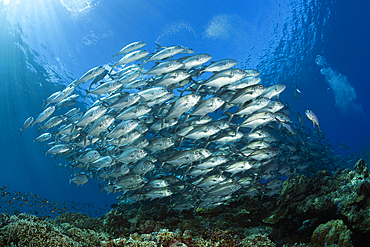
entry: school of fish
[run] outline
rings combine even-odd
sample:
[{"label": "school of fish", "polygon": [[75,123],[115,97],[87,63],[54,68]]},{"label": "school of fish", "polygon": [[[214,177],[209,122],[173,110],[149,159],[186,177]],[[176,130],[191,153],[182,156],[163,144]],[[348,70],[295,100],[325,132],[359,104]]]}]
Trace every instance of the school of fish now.
[{"label": "school of fish", "polygon": [[[25,122],[20,134],[28,127],[38,124],[40,134],[35,140],[46,145],[46,154],[65,158],[65,164],[59,166],[72,168],[71,182],[81,186],[93,177],[99,181],[101,189],[111,193],[118,193],[122,203],[158,199],[173,209],[181,211],[199,207],[212,208],[243,194],[273,196],[281,191],[284,177],[318,166],[330,166],[335,158],[332,148],[319,127],[318,117],[309,109],[304,113],[313,124],[313,128],[308,128],[298,112],[298,123],[290,120],[290,107],[277,99],[287,86],[280,84],[268,86],[261,85],[258,70],[235,68],[237,62],[232,59],[212,60],[212,55],[201,53],[197,54],[190,48],[182,46],[158,47],[156,52],[151,54],[142,48],[147,44],[140,40],[127,45],[113,57],[123,57],[115,63],[93,68],[61,90],[53,94],[44,101],[44,110],[35,118],[29,117]],[[86,95],[72,94],[78,86],[86,90]],[[85,99],[94,100],[86,110],[76,105],[88,104]]]}]

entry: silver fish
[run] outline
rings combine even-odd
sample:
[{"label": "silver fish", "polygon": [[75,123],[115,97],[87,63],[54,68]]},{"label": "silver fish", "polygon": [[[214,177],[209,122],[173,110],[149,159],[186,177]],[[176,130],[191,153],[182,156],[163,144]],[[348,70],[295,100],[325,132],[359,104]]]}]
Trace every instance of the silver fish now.
[{"label": "silver fish", "polygon": [[167,149],[175,145],[175,144],[171,138],[165,137],[158,137],[160,138],[155,138],[151,140],[149,144],[146,148],[152,151],[156,151],[163,150]]},{"label": "silver fish", "polygon": [[127,45],[120,50],[117,54],[113,55],[114,58],[120,55],[128,53],[134,51],[143,47],[146,45],[146,42],[142,41],[136,41],[138,42],[133,42]]},{"label": "silver fish", "polygon": [[36,119],[32,124],[32,126],[37,123],[40,123],[47,119],[48,117],[52,115],[56,108],[54,107],[56,106],[51,106],[47,108],[41,113],[39,115]]},{"label": "silver fish", "polygon": [[98,135],[104,131],[113,123],[115,119],[112,116],[108,115],[103,115],[94,122],[87,134],[88,135],[93,135],[97,136]]},{"label": "silver fish", "polygon": [[191,115],[195,115],[202,116],[206,115],[206,114],[214,111],[221,107],[225,102],[223,99],[216,97],[212,97],[202,102],[196,106],[191,114]]},{"label": "silver fish", "polygon": [[154,163],[148,160],[140,160],[131,170],[133,174],[144,175],[149,172],[153,170],[155,167]]},{"label": "silver fish", "polygon": [[98,76],[105,71],[105,68],[102,66],[98,66],[93,68],[88,71],[77,80],[74,84],[75,88],[76,87],[81,83],[83,83],[97,76]]},{"label": "silver fish", "polygon": [[219,71],[228,69],[236,65],[237,63],[235,60],[231,59],[224,59],[214,62],[210,62],[212,63],[201,71],[203,72],[217,72]]},{"label": "silver fish", "polygon": [[231,177],[232,177],[236,174],[240,172],[245,172],[245,171],[250,169],[254,166],[248,161],[240,161],[231,164],[224,168],[226,169],[222,170],[225,172],[231,173]]},{"label": "silver fish", "polygon": [[251,128],[251,132],[258,127],[263,126],[275,120],[275,118],[273,114],[269,112],[261,112],[252,115],[245,120],[245,121],[241,123],[240,127],[247,128]]},{"label": "silver fish", "polygon": [[212,175],[201,179],[198,183],[193,183],[195,186],[200,187],[209,187],[217,184],[225,180],[227,178],[223,175]]},{"label": "silver fish", "polygon": [[286,86],[282,84],[274,84],[266,89],[266,90],[262,96],[263,97],[270,99],[274,97],[278,97],[281,92],[285,90]]},{"label": "silver fish", "polygon": [[320,134],[321,134],[319,125],[319,121],[317,117],[313,112],[314,111],[308,110],[307,111],[306,109],[305,114],[309,120],[313,123],[313,126],[317,126],[319,133]]},{"label": "silver fish", "polygon": [[184,47],[178,46],[173,46],[165,48],[164,49],[158,52],[147,59],[147,63],[149,61],[163,60],[163,59],[171,57],[183,51],[184,49]]},{"label": "silver fish", "polygon": [[189,94],[182,97],[171,105],[171,107],[168,112],[164,118],[167,119],[177,118],[182,114],[187,111],[188,111],[193,107],[194,107],[199,100],[201,96],[194,94]]},{"label": "silver fish", "polygon": [[119,81],[110,81],[102,84],[91,91],[85,90],[87,94],[86,93],[85,99],[87,98],[89,94],[94,94],[98,95],[98,96],[102,94],[109,93],[118,89],[124,85]]},{"label": "silver fish", "polygon": [[80,184],[81,186],[88,182],[88,177],[84,174],[79,174],[75,175],[72,179],[71,177],[70,182],[73,182],[77,184],[77,188]]},{"label": "silver fish", "polygon": [[43,142],[48,140],[53,136],[49,133],[44,133],[42,134],[33,140],[40,142]]},{"label": "silver fish", "polygon": [[158,75],[162,74],[169,73],[176,70],[180,69],[185,66],[184,65],[182,62],[175,60],[169,60],[171,61],[166,61],[159,63],[146,72],[145,74],[150,75]]},{"label": "silver fish", "polygon": [[63,115],[59,115],[51,118],[46,122],[45,123],[44,125],[40,126],[38,133],[42,131],[43,130],[47,130],[56,126],[60,124],[65,121],[66,121],[67,117]]},{"label": "silver fish", "polygon": [[247,76],[238,81],[227,86],[226,89],[229,90],[235,91],[238,90],[254,85],[258,84],[261,80],[260,78],[253,76],[248,76],[247,74]]},{"label": "silver fish", "polygon": [[77,161],[85,164],[88,163],[92,162],[100,158],[100,153],[96,150],[93,150],[89,151],[83,154],[78,158],[77,157]]},{"label": "silver fish", "polygon": [[253,85],[243,89],[237,90],[237,91],[228,102],[230,103],[237,104],[243,104],[248,101],[252,100],[262,95],[266,90],[266,88],[262,85]]},{"label": "silver fish", "polygon": [[210,86],[218,88],[228,85],[237,81],[240,80],[246,76],[246,74],[243,70],[239,69],[226,69],[228,70],[224,70],[217,73],[211,77],[204,83],[202,85]]},{"label": "silver fish", "polygon": [[148,113],[152,110],[152,108],[148,106],[143,104],[138,104],[140,105],[135,105],[128,108],[121,112],[116,118],[116,119],[123,120],[136,119]]},{"label": "silver fish", "polygon": [[127,120],[125,121],[124,121],[115,126],[113,130],[112,131],[108,133],[107,138],[118,138],[130,132],[136,128],[138,126],[139,122],[136,120]]},{"label": "silver fish", "polygon": [[152,200],[157,198],[161,198],[171,196],[173,194],[171,190],[168,188],[155,188],[157,189],[152,189],[144,193],[145,196],[150,198]]},{"label": "silver fish", "polygon": [[145,150],[141,149],[131,148],[132,149],[128,149],[119,154],[118,158],[117,156],[117,161],[124,163],[128,163],[137,161],[143,158],[147,155],[147,152]]},{"label": "silver fish", "polygon": [[202,53],[198,54],[196,54],[192,56],[181,59],[181,61],[184,65],[183,69],[187,70],[194,67],[199,66],[207,62],[212,59],[212,56],[208,54]]},{"label": "silver fish", "polygon": [[149,54],[149,52],[145,50],[137,50],[139,51],[134,51],[129,53],[124,56],[115,64],[111,67],[111,73],[115,67],[121,65],[125,65],[125,64],[139,60],[143,58]]},{"label": "silver fish", "polygon": [[199,164],[198,164],[193,167],[200,169],[206,169],[213,168],[217,166],[221,165],[229,161],[228,160],[224,155],[214,155],[216,156],[211,156]]},{"label": "silver fish", "polygon": [[70,150],[70,149],[69,145],[65,144],[58,144],[52,147],[48,150],[45,152],[53,155],[55,154],[55,155],[64,153]]},{"label": "silver fish", "polygon": [[209,124],[209,125],[196,126],[195,128],[185,135],[185,138],[197,139],[206,138],[211,136],[217,133],[222,130],[218,127],[219,126],[213,124]]},{"label": "silver fish", "polygon": [[78,126],[85,126],[92,122],[96,120],[105,114],[107,110],[107,108],[103,106],[95,106],[87,111],[76,124]]},{"label": "silver fish", "polygon": [[101,157],[100,157],[94,161],[90,163],[89,162],[89,167],[93,167],[98,169],[96,170],[99,170],[103,168],[109,167],[113,165],[113,158],[110,156],[103,156]]},{"label": "silver fish", "polygon": [[26,129],[33,123],[34,119],[32,116],[28,118],[27,118],[24,123],[22,129],[19,130],[21,131],[20,135],[22,135],[22,132]]},{"label": "silver fish", "polygon": [[168,87],[174,84],[184,80],[190,77],[190,75],[187,71],[183,70],[175,70],[177,71],[170,72],[164,75],[155,85],[157,86],[161,86]]},{"label": "silver fish", "polygon": [[131,94],[125,95],[120,97],[111,104],[110,103],[109,108],[118,109],[122,109],[127,108],[133,105],[140,100],[140,98],[139,94],[133,93],[129,93]]},{"label": "silver fish", "polygon": [[211,155],[211,152],[209,150],[205,149],[194,149],[196,150],[192,150],[182,151],[176,154],[169,159],[164,162],[169,163],[173,165],[178,166],[189,163],[201,160],[207,158]]}]

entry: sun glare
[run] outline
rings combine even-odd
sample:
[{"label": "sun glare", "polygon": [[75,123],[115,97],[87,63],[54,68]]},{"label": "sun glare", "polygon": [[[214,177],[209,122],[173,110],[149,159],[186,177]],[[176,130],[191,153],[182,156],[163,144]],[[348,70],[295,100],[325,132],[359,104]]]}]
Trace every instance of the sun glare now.
[{"label": "sun glare", "polygon": [[72,12],[79,13],[94,6],[95,5],[91,3],[93,2],[89,0],[60,0],[60,1],[67,10]]}]

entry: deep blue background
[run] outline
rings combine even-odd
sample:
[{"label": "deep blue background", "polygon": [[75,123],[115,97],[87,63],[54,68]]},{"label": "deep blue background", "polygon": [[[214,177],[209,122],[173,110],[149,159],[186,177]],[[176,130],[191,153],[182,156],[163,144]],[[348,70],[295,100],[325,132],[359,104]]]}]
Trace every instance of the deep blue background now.
[{"label": "deep blue background", "polygon": [[[128,43],[139,40],[147,41],[146,50],[154,52],[156,41],[164,46],[175,45],[189,46],[196,51],[211,54],[214,60],[232,58],[238,61],[240,66],[260,69],[263,84],[283,83],[288,86],[280,98],[290,104],[292,112],[299,111],[302,115],[307,108],[313,110],[319,118],[321,127],[334,147],[337,154],[346,155],[369,147],[370,134],[369,123],[370,112],[369,105],[369,59],[370,1],[310,1],[286,0],[192,1],[163,0],[159,1],[129,0],[72,1],[62,0],[11,1],[3,0],[0,4],[0,117],[1,138],[0,143],[0,186],[7,185],[11,190],[35,193],[41,197],[88,202],[104,207],[115,202],[115,195],[98,194],[99,187],[93,179],[81,187],[76,188],[74,184],[68,185],[71,170],[54,167],[63,159],[52,160],[49,155],[45,158],[43,145],[32,141],[37,135],[37,128],[27,129],[20,138],[19,131],[25,119],[31,115],[35,117],[41,112],[42,100],[63,87],[92,67],[112,63],[112,56]],[[315,61],[317,55],[323,55],[332,69],[347,77],[347,84],[354,89],[357,95],[345,111],[335,105],[335,93],[325,79]],[[336,145],[341,140],[350,146],[350,150],[341,150]],[[302,92],[298,101],[293,96],[296,83]],[[362,110],[351,110],[351,105],[361,106]],[[306,124],[312,124],[306,119]]]}]

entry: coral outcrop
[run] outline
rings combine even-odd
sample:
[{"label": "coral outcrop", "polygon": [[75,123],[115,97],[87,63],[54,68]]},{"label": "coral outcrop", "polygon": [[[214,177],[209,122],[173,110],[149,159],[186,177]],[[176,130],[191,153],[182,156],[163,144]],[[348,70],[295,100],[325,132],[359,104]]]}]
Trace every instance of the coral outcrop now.
[{"label": "coral outcrop", "polygon": [[88,230],[77,228],[67,223],[64,223],[59,226],[53,224],[49,221],[42,220],[34,215],[22,214],[10,216],[8,223],[1,228],[0,229],[0,246],[27,246],[54,247],[52,246],[69,247],[100,246],[100,242],[109,239],[103,233],[99,233],[92,230]]},{"label": "coral outcrop", "polygon": [[352,233],[344,224],[342,220],[332,220],[324,224],[319,225],[315,230],[311,237],[311,242],[314,247],[327,246],[337,245],[341,247],[353,247],[352,243],[350,238]]}]

